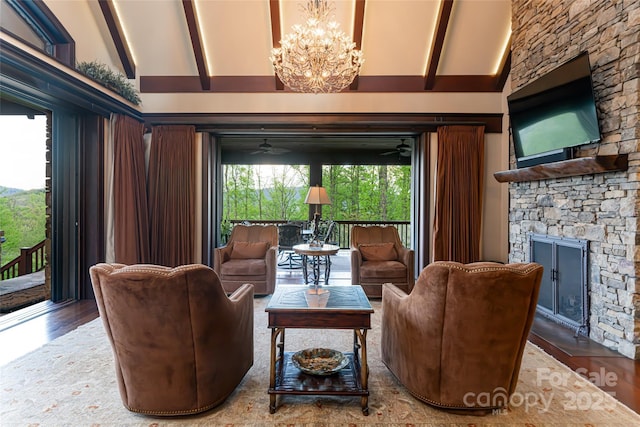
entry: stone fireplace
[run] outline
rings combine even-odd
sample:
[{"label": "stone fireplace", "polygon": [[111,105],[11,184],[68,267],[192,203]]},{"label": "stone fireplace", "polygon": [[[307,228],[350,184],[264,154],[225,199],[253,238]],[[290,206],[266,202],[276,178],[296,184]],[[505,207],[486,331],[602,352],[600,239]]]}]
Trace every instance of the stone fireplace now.
[{"label": "stone fireplace", "polygon": [[[515,90],[586,50],[590,59],[602,138],[602,142],[577,151],[576,157],[612,155],[628,155],[628,165],[625,170],[586,172],[572,176],[509,183],[509,262],[527,262],[530,256],[530,237],[532,233],[560,238],[580,239],[588,242],[587,261],[588,334],[591,339],[613,349],[630,358],[640,359],[640,300],[637,277],[640,264],[640,236],[637,231],[640,206],[640,157],[638,146],[640,131],[640,67],[637,60],[640,50],[640,1],[622,2],[598,2],[586,0],[560,3],[554,0],[517,0],[512,3],[512,51],[511,88]],[[513,154],[510,168],[515,169]]]}]

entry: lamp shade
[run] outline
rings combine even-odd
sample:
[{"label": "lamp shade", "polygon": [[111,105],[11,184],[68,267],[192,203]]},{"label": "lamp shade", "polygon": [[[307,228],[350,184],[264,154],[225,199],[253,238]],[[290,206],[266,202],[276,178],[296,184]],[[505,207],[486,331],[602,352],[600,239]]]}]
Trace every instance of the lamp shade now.
[{"label": "lamp shade", "polygon": [[316,185],[309,188],[309,190],[305,199],[304,203],[308,204],[323,205],[330,205],[331,203],[325,188]]}]

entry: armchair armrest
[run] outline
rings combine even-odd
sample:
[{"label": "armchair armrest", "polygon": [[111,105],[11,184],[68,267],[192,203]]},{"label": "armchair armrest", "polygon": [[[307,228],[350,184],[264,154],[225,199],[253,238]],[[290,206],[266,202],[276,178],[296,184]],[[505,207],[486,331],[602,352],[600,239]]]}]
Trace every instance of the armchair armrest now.
[{"label": "armchair armrest", "polygon": [[233,245],[226,245],[220,247],[214,248],[214,270],[219,274],[221,270],[221,264],[229,260]]},{"label": "armchair armrest", "polygon": [[404,247],[401,247],[398,252],[399,252],[399,261],[403,263],[407,268],[407,277],[408,291],[411,292],[415,283],[414,267],[415,265],[415,250]]},{"label": "armchair armrest", "polygon": [[253,336],[254,332],[254,284],[246,283],[241,286],[228,296],[230,309],[220,328],[225,330],[229,342],[234,344],[225,349],[222,356],[230,366],[236,366],[239,364],[248,370],[253,363],[254,357]]},{"label": "armchair armrest", "polygon": [[398,249],[398,260],[404,264],[409,266],[409,263],[412,263],[414,255],[414,251],[411,249],[404,247],[402,247]]},{"label": "armchair armrest", "polygon": [[230,295],[228,297],[233,303],[238,303],[246,299],[251,299],[252,301],[254,289],[254,284],[246,283],[241,286],[237,289]]},{"label": "armchair armrest", "polygon": [[360,284],[360,266],[362,263],[362,256],[360,251],[356,248],[351,248],[350,251],[351,273],[352,281],[352,285],[356,285]]},{"label": "armchair armrest", "polygon": [[265,256],[266,270],[266,284],[268,293],[273,293],[275,289],[276,278],[277,272],[277,262],[278,246],[270,246]]}]

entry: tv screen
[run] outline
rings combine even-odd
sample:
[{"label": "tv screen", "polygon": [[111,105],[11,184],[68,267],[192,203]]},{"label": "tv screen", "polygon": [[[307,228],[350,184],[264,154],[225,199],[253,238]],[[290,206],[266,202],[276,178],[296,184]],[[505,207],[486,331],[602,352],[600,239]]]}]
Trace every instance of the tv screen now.
[{"label": "tv screen", "polygon": [[600,133],[592,84],[588,55],[584,53],[531,83],[507,97],[515,152],[519,167],[533,165],[564,158],[570,158],[570,148],[600,141]]}]

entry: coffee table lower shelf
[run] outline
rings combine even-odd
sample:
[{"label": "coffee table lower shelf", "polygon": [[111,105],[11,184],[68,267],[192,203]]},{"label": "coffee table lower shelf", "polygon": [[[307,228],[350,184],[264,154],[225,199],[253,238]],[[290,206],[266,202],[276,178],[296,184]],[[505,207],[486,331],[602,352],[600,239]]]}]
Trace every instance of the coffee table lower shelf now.
[{"label": "coffee table lower shelf", "polygon": [[[293,352],[285,352],[283,358],[278,359],[276,363],[276,379],[274,388],[269,388],[268,393],[275,395],[332,395],[355,396],[369,396],[369,391],[363,389],[360,379],[361,366],[357,356],[350,352],[344,354],[350,362],[346,367],[334,374],[325,376],[307,374],[298,369],[293,363],[291,359]],[[362,408],[364,415],[368,415],[368,406]],[[275,413],[275,406],[269,412]]]}]

